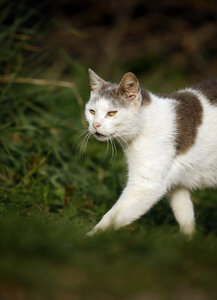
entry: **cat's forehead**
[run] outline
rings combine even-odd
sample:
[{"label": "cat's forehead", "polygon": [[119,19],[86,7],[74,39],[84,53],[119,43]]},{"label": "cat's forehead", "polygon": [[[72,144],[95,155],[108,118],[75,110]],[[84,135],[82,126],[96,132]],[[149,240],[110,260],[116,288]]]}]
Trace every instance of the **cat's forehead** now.
[{"label": "cat's forehead", "polygon": [[106,83],[97,91],[93,93],[91,97],[91,101],[93,104],[97,104],[97,102],[103,102],[105,105],[117,107],[127,107],[128,105],[128,101],[125,101],[118,91],[118,86],[120,85],[113,83]]},{"label": "cat's forehead", "polygon": [[95,109],[99,111],[105,111],[110,110],[114,108],[114,104],[108,99],[102,96],[103,97],[100,97],[96,100],[93,102],[92,103],[92,104],[94,108]]}]

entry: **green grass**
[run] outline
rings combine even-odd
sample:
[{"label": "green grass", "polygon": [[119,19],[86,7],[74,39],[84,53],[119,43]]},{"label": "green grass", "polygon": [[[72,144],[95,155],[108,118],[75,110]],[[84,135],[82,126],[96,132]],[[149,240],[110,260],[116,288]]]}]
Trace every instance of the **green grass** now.
[{"label": "green grass", "polygon": [[[82,110],[73,89],[48,86],[39,86],[14,83],[12,78],[11,82],[1,83],[0,110],[0,233],[0,299],[62,299],[200,299],[215,299],[216,295],[217,264],[216,211],[216,191],[211,190],[197,191],[193,196],[198,226],[198,232],[192,241],[188,241],[178,233],[178,227],[165,198],[140,220],[118,232],[110,232],[89,238],[85,235],[117,199],[124,185],[127,174],[122,152],[118,147],[118,156],[113,161],[111,149],[108,156],[104,159],[106,145],[91,139],[84,154],[80,155],[78,149],[81,131],[85,126],[82,122]],[[39,77],[46,61],[46,54],[28,54],[24,64],[26,54],[20,41],[17,46],[16,33],[25,33],[21,21],[8,28],[0,37],[2,47],[0,55],[1,65],[1,74],[10,73],[16,77]],[[69,71],[73,76],[76,85],[85,102],[88,98],[89,89],[86,66],[66,55],[62,57],[69,63]],[[29,66],[39,66],[31,72]],[[35,42],[33,29],[31,43]],[[148,84],[155,86],[155,79]],[[158,83],[163,86],[164,82]]]}]

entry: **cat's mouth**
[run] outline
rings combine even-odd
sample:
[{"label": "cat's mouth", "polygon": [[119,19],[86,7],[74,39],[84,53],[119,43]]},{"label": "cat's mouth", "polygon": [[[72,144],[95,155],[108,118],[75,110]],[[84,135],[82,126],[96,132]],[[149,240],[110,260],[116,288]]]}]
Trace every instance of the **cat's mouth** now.
[{"label": "cat's mouth", "polygon": [[108,137],[107,136],[102,134],[98,132],[95,132],[94,134],[97,139],[101,141],[104,141],[108,139]]}]

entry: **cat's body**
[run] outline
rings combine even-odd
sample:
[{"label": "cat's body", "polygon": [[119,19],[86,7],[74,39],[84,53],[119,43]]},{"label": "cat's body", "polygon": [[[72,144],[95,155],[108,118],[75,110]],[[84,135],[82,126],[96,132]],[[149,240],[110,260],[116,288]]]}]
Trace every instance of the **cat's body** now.
[{"label": "cat's body", "polygon": [[158,201],[165,195],[169,196],[169,201],[181,229],[186,234],[191,235],[194,231],[194,213],[189,190],[205,187],[217,187],[217,81],[209,82],[190,88],[166,95],[156,95],[141,89],[135,76],[131,73],[126,73],[119,85],[107,83],[90,70],[90,75],[92,90],[90,99],[86,106],[86,117],[89,123],[89,131],[97,136],[96,138],[103,141],[109,138],[118,139],[124,144],[124,150],[128,164],[128,179],[127,184],[119,199],[96,226],[91,233],[111,227],[116,229],[129,224],[144,214]]}]

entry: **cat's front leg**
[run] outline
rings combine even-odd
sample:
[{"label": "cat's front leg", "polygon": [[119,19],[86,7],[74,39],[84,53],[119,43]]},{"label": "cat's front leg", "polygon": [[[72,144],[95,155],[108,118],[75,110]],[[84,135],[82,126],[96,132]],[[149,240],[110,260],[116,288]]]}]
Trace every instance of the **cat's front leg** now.
[{"label": "cat's front leg", "polygon": [[164,185],[150,182],[148,184],[146,183],[138,185],[139,184],[129,184],[124,190],[118,201],[115,204],[103,217],[101,220],[88,235],[92,235],[99,231],[104,231],[110,228],[118,229],[131,223],[136,220],[148,211],[165,193]]}]

